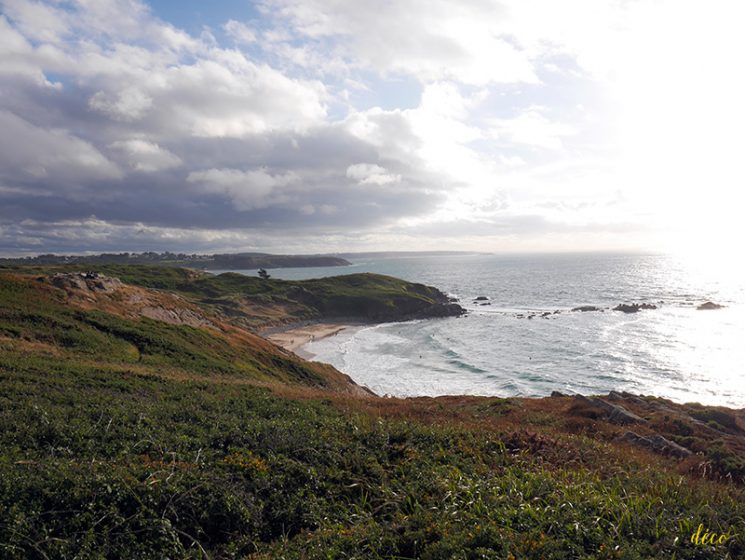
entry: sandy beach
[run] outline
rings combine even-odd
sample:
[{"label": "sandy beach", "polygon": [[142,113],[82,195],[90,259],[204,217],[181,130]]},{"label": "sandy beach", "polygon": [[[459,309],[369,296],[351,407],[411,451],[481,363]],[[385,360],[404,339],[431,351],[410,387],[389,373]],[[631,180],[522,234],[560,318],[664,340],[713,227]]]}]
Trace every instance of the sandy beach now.
[{"label": "sandy beach", "polygon": [[311,359],[315,355],[302,348],[307,344],[313,341],[335,335],[351,325],[331,323],[316,323],[292,328],[278,332],[269,333],[262,335],[267,339],[284,348],[291,351],[304,358]]}]

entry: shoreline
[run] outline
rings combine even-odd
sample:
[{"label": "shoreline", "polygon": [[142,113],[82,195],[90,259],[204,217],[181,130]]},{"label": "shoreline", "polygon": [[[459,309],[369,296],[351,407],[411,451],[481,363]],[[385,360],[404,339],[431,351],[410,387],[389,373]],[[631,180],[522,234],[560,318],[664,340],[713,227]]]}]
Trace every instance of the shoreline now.
[{"label": "shoreline", "polygon": [[311,342],[336,335],[340,332],[352,327],[361,325],[355,325],[348,323],[321,323],[313,323],[287,326],[288,328],[276,331],[269,329],[261,334],[262,337],[285,349],[294,353],[300,357],[311,361],[316,355],[304,349],[305,346]]}]

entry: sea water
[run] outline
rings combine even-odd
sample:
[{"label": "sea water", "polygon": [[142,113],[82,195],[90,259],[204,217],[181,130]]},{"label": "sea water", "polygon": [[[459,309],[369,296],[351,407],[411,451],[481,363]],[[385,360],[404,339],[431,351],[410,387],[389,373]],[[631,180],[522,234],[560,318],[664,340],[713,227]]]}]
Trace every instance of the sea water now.
[{"label": "sea water", "polygon": [[[411,321],[351,328],[335,336],[312,342],[305,349],[380,395],[411,396],[458,394],[506,396],[543,396],[555,391],[596,395],[613,390],[660,396],[679,401],[745,407],[745,283],[736,268],[716,263],[658,255],[591,254],[552,255],[457,255],[353,260],[351,267],[338,267],[271,270],[273,278],[298,279],[361,272],[376,272],[434,286],[454,297],[469,311],[465,317]],[[620,303],[649,302],[659,307],[628,314],[608,309]],[[696,308],[708,300],[726,306],[722,309],[705,311]],[[570,311],[585,304],[607,309],[601,312]],[[488,297],[489,306],[474,300],[480,296]]]}]

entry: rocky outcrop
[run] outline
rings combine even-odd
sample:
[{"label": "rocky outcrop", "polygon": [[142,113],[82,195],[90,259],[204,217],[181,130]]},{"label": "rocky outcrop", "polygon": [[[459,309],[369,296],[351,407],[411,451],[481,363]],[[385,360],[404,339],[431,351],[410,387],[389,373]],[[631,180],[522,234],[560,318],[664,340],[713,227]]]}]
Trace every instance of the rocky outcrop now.
[{"label": "rocky outcrop", "polygon": [[94,272],[81,272],[77,273],[57,273],[51,279],[51,283],[56,287],[67,290],[74,290],[98,292],[112,292],[120,289],[123,285],[119,279],[107,276]]},{"label": "rocky outcrop", "polygon": [[641,436],[632,431],[628,431],[622,436],[622,440],[626,441],[633,444],[650,450],[656,453],[681,458],[686,458],[693,454],[690,450],[668,439],[661,435],[657,434],[649,436]]},{"label": "rocky outcrop", "polygon": [[636,423],[647,423],[647,421],[634,413],[619,405],[615,405],[597,397],[586,397],[582,395],[578,395],[574,397],[579,403],[602,411],[602,418],[611,423],[621,425]]},{"label": "rocky outcrop", "polygon": [[[125,284],[120,279],[95,272],[78,272],[76,273],[58,273],[48,278],[51,285],[65,291],[68,302],[88,309],[92,308],[129,317],[145,317],[171,324],[215,328],[215,323],[204,315],[199,308],[177,296]],[[42,277],[38,279],[45,282],[47,277]]]},{"label": "rocky outcrop", "polygon": [[725,307],[724,305],[719,304],[709,301],[699,305],[696,309],[699,310],[714,310],[721,309]]}]

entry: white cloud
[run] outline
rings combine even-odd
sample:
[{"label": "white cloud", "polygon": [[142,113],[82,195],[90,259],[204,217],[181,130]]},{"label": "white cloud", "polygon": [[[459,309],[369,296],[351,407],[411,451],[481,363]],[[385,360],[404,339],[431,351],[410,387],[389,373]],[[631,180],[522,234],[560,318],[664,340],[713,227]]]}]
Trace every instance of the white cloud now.
[{"label": "white cloud", "polygon": [[577,131],[575,127],[562,123],[554,122],[547,118],[539,108],[529,108],[512,119],[492,119],[488,122],[490,126],[489,133],[498,140],[510,144],[519,144],[542,149],[558,150],[563,147],[563,138],[576,135]]},{"label": "white cloud", "polygon": [[124,122],[130,122],[142,118],[151,108],[153,104],[152,98],[138,88],[130,87],[113,95],[100,91],[96,92],[89,100],[89,106],[93,109],[107,115],[116,120],[120,120]]},{"label": "white cloud", "polygon": [[181,166],[183,163],[181,159],[166,149],[153,142],[141,139],[130,139],[113,142],[109,147],[122,153],[125,157],[130,167],[134,170],[147,173],[151,173],[165,170]]},{"label": "white cloud", "polygon": [[34,49],[29,40],[10,24],[5,16],[0,13],[0,76],[22,76],[43,87],[58,87],[48,81],[37,60],[50,54],[49,49]]},{"label": "white cloud", "polygon": [[387,169],[376,164],[362,163],[358,163],[349,166],[346,171],[346,176],[357,181],[361,185],[371,184],[382,185],[393,183],[399,183],[402,175],[389,173]]},{"label": "white cloud", "polygon": [[199,137],[237,137],[280,130],[302,131],[315,124],[321,123],[327,114],[324,103],[325,87],[319,82],[294,80],[265,65],[258,65],[250,61],[237,51],[215,51],[210,59],[165,70],[161,75],[162,83],[157,101],[168,118],[168,124]]},{"label": "white cloud", "polygon": [[494,24],[505,17],[505,9],[498,3],[475,1],[431,0],[407,0],[387,4],[383,10],[377,3],[346,2],[342,0],[266,0],[265,11],[288,25],[297,35],[314,40],[330,39],[338,41],[336,54],[349,59],[351,65],[372,68],[383,74],[392,73],[415,76],[424,83],[443,80],[453,80],[470,84],[538,82],[532,64],[524,52]]},{"label": "white cloud", "polygon": [[0,111],[0,175],[16,180],[32,178],[43,179],[49,178],[53,181],[77,181],[83,179],[120,179],[123,175],[119,167],[109,160],[92,145],[65,130],[57,129],[48,129],[37,126],[7,111]]},{"label": "white cloud", "polygon": [[70,16],[65,11],[41,2],[31,2],[23,0],[3,0],[2,5],[3,13],[13,19],[18,29],[28,38],[36,41],[54,44],[60,43],[71,33]]},{"label": "white cloud", "polygon": [[[326,89],[322,82],[292,78],[265,64],[251,60],[239,51],[219,48],[153,18],[146,5],[135,0],[85,2],[63,8],[20,0],[8,0],[3,4],[12,20],[0,15],[0,72],[27,75],[39,83],[46,83],[45,74],[54,72],[75,80],[76,86],[91,92],[88,96],[89,108],[116,121],[128,123],[146,119],[145,127],[158,127],[161,131],[205,137],[237,137],[280,130],[302,131],[323,121],[326,116]],[[247,39],[247,29],[233,22],[227,26]],[[30,39],[39,43],[33,48]]]},{"label": "white cloud", "polygon": [[242,211],[265,207],[270,204],[273,198],[276,200],[281,198],[278,192],[281,188],[298,182],[299,177],[293,173],[277,174],[273,175],[262,169],[246,171],[235,169],[207,169],[209,170],[191,172],[187,178],[187,182],[200,185],[203,192],[222,194],[229,198],[237,210]]},{"label": "white cloud", "polygon": [[226,33],[239,43],[250,44],[256,42],[257,38],[255,32],[245,24],[231,19],[223,26]]},{"label": "white cloud", "polygon": [[[436,215],[449,217],[466,215],[473,212],[474,208],[490,202],[495,193],[495,178],[498,174],[494,163],[470,144],[483,138],[483,133],[478,127],[467,123],[472,111],[482,99],[479,92],[471,96],[463,95],[453,83],[434,83],[425,87],[419,107],[413,109],[384,111],[378,108],[351,114],[345,124],[353,134],[376,146],[380,155],[387,160],[401,162],[413,170],[412,174],[431,189],[441,189],[449,195]],[[427,218],[415,217],[414,221]]]}]

